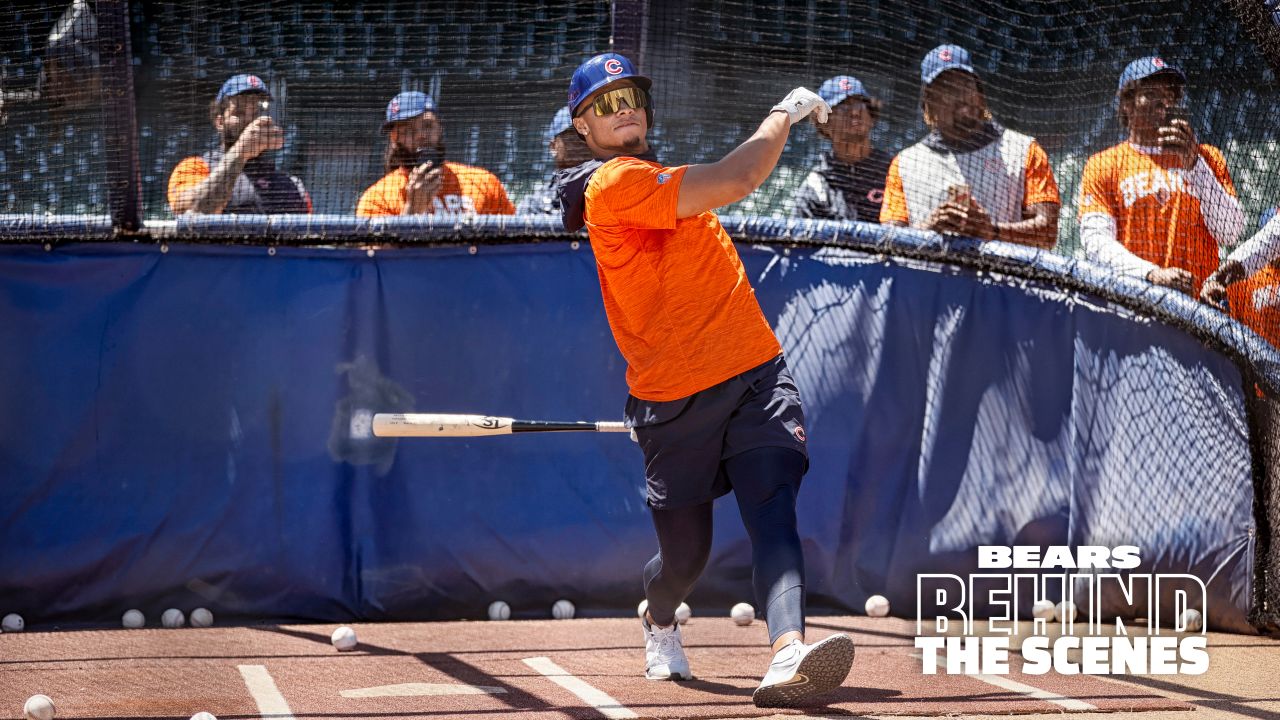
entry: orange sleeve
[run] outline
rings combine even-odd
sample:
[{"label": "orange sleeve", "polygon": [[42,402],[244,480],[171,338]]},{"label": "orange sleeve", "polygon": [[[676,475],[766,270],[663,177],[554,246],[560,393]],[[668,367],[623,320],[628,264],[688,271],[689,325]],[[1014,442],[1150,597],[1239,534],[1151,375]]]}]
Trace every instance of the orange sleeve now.
[{"label": "orange sleeve", "polygon": [[1083,171],[1080,188],[1079,209],[1079,217],[1092,213],[1100,213],[1119,218],[1117,206],[1116,189],[1109,181],[1107,164],[1103,155],[1097,154],[1088,160]]},{"label": "orange sleeve", "polygon": [[511,201],[500,179],[490,172],[488,190],[486,194],[486,208],[482,213],[487,214],[501,214],[508,215],[515,214],[515,206]]},{"label": "orange sleeve", "polygon": [[180,195],[185,191],[197,185],[210,176],[210,169],[206,161],[202,157],[193,157],[184,158],[174,169],[170,177],[167,192],[167,198],[172,212]]},{"label": "orange sleeve", "polygon": [[670,230],[676,228],[679,191],[687,166],[667,168],[631,157],[622,157],[609,162],[596,171],[589,184],[590,199],[602,203],[608,216],[592,213],[592,223],[630,228]]},{"label": "orange sleeve", "polygon": [[895,156],[890,165],[885,181],[882,204],[879,219],[880,223],[898,222],[909,225],[910,220],[905,198],[904,190],[899,168],[899,156]]},{"label": "orange sleeve", "polygon": [[1038,142],[1032,141],[1027,153],[1025,169],[1024,207],[1042,203],[1061,204],[1060,194],[1047,154]]},{"label": "orange sleeve", "polygon": [[404,199],[400,189],[391,187],[395,175],[394,171],[378,181],[364,192],[358,202],[355,215],[364,217],[400,215],[404,205]]},{"label": "orange sleeve", "polygon": [[1219,182],[1233,197],[1238,195],[1224,157],[1219,149],[1203,143],[1200,147],[1200,153]]}]

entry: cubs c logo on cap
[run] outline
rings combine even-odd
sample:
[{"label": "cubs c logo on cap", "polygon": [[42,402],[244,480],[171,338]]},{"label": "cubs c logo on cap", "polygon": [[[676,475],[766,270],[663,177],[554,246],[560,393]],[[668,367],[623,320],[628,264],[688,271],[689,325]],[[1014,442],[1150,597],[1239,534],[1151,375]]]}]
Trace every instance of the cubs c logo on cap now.
[{"label": "cubs c logo on cap", "polygon": [[847,91],[851,90],[852,86],[851,81],[847,78],[842,78],[839,82],[839,86],[842,91]]},{"label": "cubs c logo on cap", "polygon": [[603,66],[606,72],[610,75],[617,75],[623,72],[624,68],[619,60],[611,58],[606,61]]},{"label": "cubs c logo on cap", "polygon": [[390,107],[391,114],[395,114],[399,113],[400,108],[400,104],[398,98],[391,100]]},{"label": "cubs c logo on cap", "polygon": [[256,88],[262,85],[261,81],[257,76],[250,75],[248,78],[248,84],[252,87]]},{"label": "cubs c logo on cap", "polygon": [[1165,67],[1165,62],[1161,58],[1157,57],[1152,59],[1152,63],[1155,67],[1160,68]]},{"label": "cubs c logo on cap", "polygon": [[939,59],[944,62],[948,62],[952,60],[953,55],[950,49],[943,49],[939,54]]}]

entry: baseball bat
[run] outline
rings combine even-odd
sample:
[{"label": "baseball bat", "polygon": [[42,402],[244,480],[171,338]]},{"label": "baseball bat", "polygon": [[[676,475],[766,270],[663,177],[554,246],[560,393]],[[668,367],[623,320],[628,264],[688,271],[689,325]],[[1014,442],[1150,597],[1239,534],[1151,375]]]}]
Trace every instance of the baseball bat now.
[{"label": "baseball bat", "polygon": [[528,432],[553,432],[576,431],[601,432],[629,432],[623,422],[602,421],[598,422],[566,422],[523,420],[505,417],[459,414],[409,413],[402,414],[378,413],[373,416],[373,435],[380,437],[468,437],[498,435]]}]

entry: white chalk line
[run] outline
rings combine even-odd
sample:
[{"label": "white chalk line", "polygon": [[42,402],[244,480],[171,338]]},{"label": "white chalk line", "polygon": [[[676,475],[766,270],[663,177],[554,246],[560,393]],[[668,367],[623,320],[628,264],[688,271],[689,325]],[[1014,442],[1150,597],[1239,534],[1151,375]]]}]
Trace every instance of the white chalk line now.
[{"label": "white chalk line", "polygon": [[238,669],[250,694],[256,703],[261,717],[266,718],[276,718],[280,720],[295,720],[291,710],[286,701],[279,691],[273,679],[263,665],[237,665]]},{"label": "white chalk line", "polygon": [[639,718],[637,714],[624,706],[612,697],[569,673],[546,657],[524,658],[524,663],[573,694],[608,718],[621,719]]},{"label": "white chalk line", "polygon": [[[1098,707],[1086,702],[1054,693],[1020,682],[1001,676],[986,674],[962,675],[973,678],[994,686],[1035,699],[1058,705],[1067,710],[1078,712],[1085,712],[1098,711]],[[941,661],[946,657],[944,652],[938,651],[937,656]],[[922,655],[918,653],[912,653],[912,657],[921,659]]]}]

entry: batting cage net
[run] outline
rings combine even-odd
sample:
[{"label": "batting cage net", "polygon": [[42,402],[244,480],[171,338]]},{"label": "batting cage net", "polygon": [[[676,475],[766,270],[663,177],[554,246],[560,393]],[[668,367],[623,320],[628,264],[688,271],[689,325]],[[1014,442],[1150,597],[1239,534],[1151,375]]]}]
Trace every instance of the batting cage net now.
[{"label": "batting cage net", "polygon": [[[1280,321],[1280,223],[1267,226],[1280,204],[1280,144],[1271,112],[1280,35],[1273,3],[1256,0],[942,0],[906,3],[877,0],[504,1],[436,0],[11,0],[0,13],[0,203],[5,241],[112,239],[282,245],[391,245],[584,239],[564,231],[550,182],[553,172],[590,156],[563,111],[573,70],[593,54],[625,54],[651,82],[649,143],[666,165],[713,162],[750,137],[772,106],[798,85],[818,91],[834,108],[829,124],[795,127],[778,166],[759,190],[721,211],[738,242],[854,248],[859,262],[972,273],[976,282],[1040,292],[1073,309],[1100,297],[1142,320],[1171,325],[1229,357],[1243,378],[1244,396],[1225,401],[1249,421],[1245,429],[1220,416],[1223,374],[1206,377],[1196,362],[1144,366],[1124,354],[1063,372],[1083,385],[1130,397],[1133,427],[1110,415],[1116,437],[1142,427],[1178,428],[1241,452],[1236,467],[1209,452],[1180,467],[1100,453],[1112,466],[1157,477],[1200,478],[1201,484],[1159,484],[1142,503],[1201,509],[1228,519],[1230,498],[1202,487],[1229,471],[1253,479],[1259,563],[1252,567],[1256,627],[1280,626],[1279,482],[1275,399]],[[389,181],[428,162],[449,170],[439,192],[407,219],[404,184]],[[1231,318],[1199,301],[1205,282],[1233,252],[1253,242],[1228,294]],[[979,496],[940,520],[937,552],[966,547],[965,521],[984,517]],[[1098,467],[1071,467],[1052,446],[1021,467],[1027,478],[1099,476]],[[219,172],[234,149],[246,174],[215,204],[194,190]],[[878,357],[881,336],[855,332],[845,344],[816,351]],[[975,422],[988,440],[1001,438],[1002,411],[974,400]],[[946,204],[980,209],[989,223],[937,224]],[[1102,487],[1097,496],[1055,497],[1076,508],[1118,497]],[[1178,535],[1153,517],[1139,532],[1154,541]],[[929,231],[1016,246],[991,252],[980,242],[951,244]],[[820,316],[825,285],[817,281],[802,305]],[[1122,539],[1072,527],[1073,538],[1100,544]],[[1079,414],[1081,399],[1031,395]],[[888,316],[892,305],[866,296],[868,316]],[[805,348],[823,338],[797,335],[783,340]],[[995,468],[1009,447],[983,448]],[[1185,292],[1172,302],[1152,279]],[[925,398],[930,419],[946,409]],[[237,144],[256,132],[252,154]],[[1147,447],[1132,436],[1118,447]],[[1187,277],[1151,274],[1172,267]]]}]

